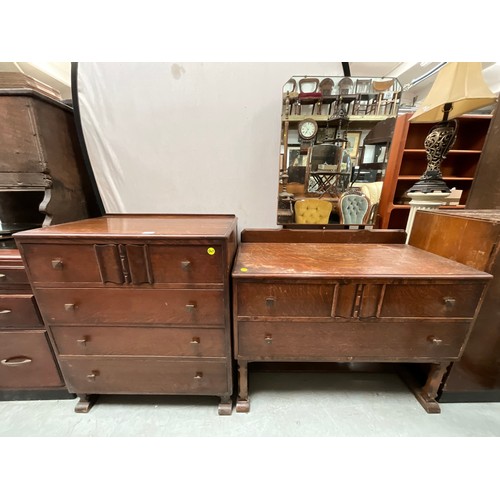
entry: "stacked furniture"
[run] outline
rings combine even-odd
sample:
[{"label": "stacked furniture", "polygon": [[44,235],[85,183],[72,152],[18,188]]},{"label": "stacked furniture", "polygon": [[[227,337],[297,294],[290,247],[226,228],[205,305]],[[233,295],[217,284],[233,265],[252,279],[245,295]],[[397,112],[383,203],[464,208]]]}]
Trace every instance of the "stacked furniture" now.
[{"label": "stacked furniture", "polygon": [[72,397],[65,388],[60,374],[27,277],[19,251],[15,249],[2,249],[0,253],[0,400],[54,398],[62,399]]},{"label": "stacked furniture", "polygon": [[0,298],[0,399],[64,398],[73,397],[65,388],[37,308],[21,257],[13,239],[14,234],[25,229],[91,217],[99,214],[99,206],[79,150],[72,108],[61,101],[59,93],[49,87],[25,75],[5,72],[0,74]]},{"label": "stacked furniture", "polygon": [[500,401],[500,259],[499,255],[500,245],[500,210],[466,210],[447,210],[417,211],[409,242],[409,244],[485,272],[491,273],[494,277],[488,288],[484,301],[460,361],[453,364],[441,389],[439,401],[448,402]]},{"label": "stacked furniture", "polygon": [[212,395],[220,397],[219,414],[230,414],[232,388],[229,278],[237,243],[235,217],[218,215],[110,215],[103,217],[26,231],[15,235],[65,381],[69,389],[81,398],[75,411],[88,412],[96,394],[177,394]]}]

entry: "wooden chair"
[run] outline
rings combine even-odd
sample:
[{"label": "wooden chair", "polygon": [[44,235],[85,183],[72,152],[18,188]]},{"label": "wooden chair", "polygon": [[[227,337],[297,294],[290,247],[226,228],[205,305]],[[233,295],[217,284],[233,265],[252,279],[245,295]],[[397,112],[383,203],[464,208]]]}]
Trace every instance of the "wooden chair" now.
[{"label": "wooden chair", "polygon": [[367,196],[358,190],[347,190],[340,196],[339,203],[339,216],[341,224],[350,225],[366,225],[370,216],[371,203]]}]

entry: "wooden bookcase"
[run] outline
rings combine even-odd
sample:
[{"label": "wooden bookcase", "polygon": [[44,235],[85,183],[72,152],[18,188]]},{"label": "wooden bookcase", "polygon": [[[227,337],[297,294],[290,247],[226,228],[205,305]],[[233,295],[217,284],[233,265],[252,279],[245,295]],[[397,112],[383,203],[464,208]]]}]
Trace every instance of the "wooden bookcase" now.
[{"label": "wooden bookcase", "polygon": [[[389,229],[405,228],[410,210],[409,199],[405,199],[405,193],[420,177],[424,173],[427,163],[426,152],[424,148],[424,141],[433,124],[429,123],[410,123],[409,118],[413,115],[410,113],[397,117],[380,203],[378,228]],[[444,180],[450,188],[455,188],[463,191],[458,205],[449,205],[442,207],[449,209],[464,209],[477,169],[482,150],[491,120],[491,115],[465,115],[458,118],[458,134],[454,145],[441,165],[441,170]]]}]

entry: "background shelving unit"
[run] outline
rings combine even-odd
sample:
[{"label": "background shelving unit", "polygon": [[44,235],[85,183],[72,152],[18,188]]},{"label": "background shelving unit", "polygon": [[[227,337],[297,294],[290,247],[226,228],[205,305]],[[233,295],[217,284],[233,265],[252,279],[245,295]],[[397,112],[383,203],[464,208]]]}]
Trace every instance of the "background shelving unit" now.
[{"label": "background shelving unit", "polygon": [[[424,148],[424,141],[433,124],[429,123],[410,123],[409,119],[413,114],[409,113],[397,117],[392,144],[389,156],[383,189],[381,195],[379,213],[379,228],[405,229],[410,210],[409,199],[404,196],[425,171],[427,163],[426,152]],[[446,205],[442,208],[453,209],[464,209],[476,172],[477,168],[491,120],[491,115],[465,115],[458,118],[458,132],[456,141],[441,166],[441,170],[444,182],[451,188],[463,191],[458,205]]]}]

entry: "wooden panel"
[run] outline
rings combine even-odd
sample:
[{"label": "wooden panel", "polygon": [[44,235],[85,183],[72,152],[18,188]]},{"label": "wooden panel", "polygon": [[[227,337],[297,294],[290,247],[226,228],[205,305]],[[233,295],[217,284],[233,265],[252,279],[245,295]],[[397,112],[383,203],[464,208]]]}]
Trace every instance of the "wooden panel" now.
[{"label": "wooden panel", "polygon": [[233,277],[245,279],[263,277],[267,279],[280,278],[300,279],[327,278],[357,279],[376,278],[380,280],[389,277],[394,278],[425,279],[430,276],[435,280],[449,277],[455,280],[466,277],[487,280],[492,277],[463,265],[408,245],[388,244],[379,244],[291,243],[242,243],[239,248],[233,271]]},{"label": "wooden panel", "polygon": [[331,315],[335,285],[280,284],[252,283],[239,283],[238,288],[238,316],[305,317],[330,317]]},{"label": "wooden panel", "polygon": [[54,338],[59,354],[68,355],[120,355],[159,356],[222,357],[226,356],[225,339],[224,329],[202,328],[112,327],[82,327],[74,326],[72,327],[52,327],[51,332]]},{"label": "wooden panel", "polygon": [[387,285],[381,310],[379,317],[473,317],[484,287],[479,285],[460,285],[451,287],[447,285]]},{"label": "wooden panel", "polygon": [[106,236],[112,238],[135,238],[152,240],[168,238],[172,240],[177,239],[195,240],[200,239],[227,238],[236,227],[236,219],[234,215],[179,215],[168,214],[164,215],[142,214],[114,214],[68,223],[63,226],[54,226],[48,230],[31,230],[23,233],[20,238],[25,239],[34,237],[65,236],[85,238],[100,237]]},{"label": "wooden panel", "polygon": [[29,283],[27,275],[25,270],[23,266],[17,267],[0,267],[0,287],[8,285],[27,284]]},{"label": "wooden panel", "polygon": [[486,220],[469,220],[465,218],[470,211],[459,211],[462,213],[454,215],[444,210],[437,212],[433,211],[421,210],[416,212],[415,219],[409,241],[410,245],[472,267],[481,271],[490,272],[487,264],[491,261],[492,253],[498,250],[495,245],[499,231],[500,221],[496,224]]},{"label": "wooden panel", "polygon": [[44,331],[0,331],[0,389],[23,389],[49,387],[59,387],[63,385],[57,369]]},{"label": "wooden panel", "polygon": [[129,324],[176,324],[218,326],[224,325],[224,295],[222,291],[210,290],[154,290],[146,289],[138,290],[123,288],[93,289],[83,289],[70,288],[62,290],[54,289],[38,289],[37,300],[45,320],[50,324],[79,324],[96,325],[100,323]]},{"label": "wooden panel", "polygon": [[256,243],[260,242],[273,243],[363,243],[404,244],[406,240],[406,232],[402,229],[392,230],[340,229],[332,231],[328,231],[311,229],[307,230],[293,229],[243,229],[241,233],[241,242],[248,243]]},{"label": "wooden panel", "polygon": [[0,328],[9,328],[13,327],[18,328],[36,328],[44,324],[39,316],[36,304],[32,294],[0,294]]},{"label": "wooden panel", "polygon": [[153,283],[152,275],[147,247],[146,245],[139,245],[129,244],[127,245],[123,245],[127,258],[128,270],[130,274],[130,282],[136,285],[146,283]]},{"label": "wooden panel", "polygon": [[115,244],[98,244],[94,246],[99,269],[103,283],[123,284],[125,280],[119,252],[119,246]]},{"label": "wooden panel", "polygon": [[448,210],[417,212],[410,241],[411,244],[476,268],[491,273],[494,277],[487,290],[482,304],[461,359],[451,368],[442,391],[442,397],[447,401],[451,399],[464,402],[482,400],[500,401],[498,394],[500,387],[500,317],[499,313],[500,291],[500,210],[470,210],[466,209],[459,212]]},{"label": "wooden panel", "polygon": [[60,362],[61,368],[70,391],[86,394],[179,394],[221,394],[229,392],[226,362],[189,361],[169,361],[157,358],[129,357],[116,358],[108,357],[72,357],[60,356]]},{"label": "wooden panel", "polygon": [[26,264],[30,272],[32,283],[101,283],[101,279],[95,251],[93,245],[31,244],[22,244],[22,251]]},{"label": "wooden panel", "polygon": [[[0,138],[0,171],[5,172],[42,172],[45,167],[42,152],[36,135],[37,129],[34,116],[31,107],[31,98],[16,96],[7,96],[3,95],[0,99],[0,123],[4,124]],[[8,123],[8,127],[4,126]]]},{"label": "wooden panel", "polygon": [[254,359],[278,359],[287,358],[349,361],[351,357],[360,360],[391,361],[415,361],[425,359],[452,359],[457,358],[470,326],[470,322],[450,323],[369,323],[325,323],[303,322],[286,323],[266,322],[251,322],[239,321],[238,326],[238,349],[237,356]]},{"label": "wooden panel", "polygon": [[222,248],[220,245],[207,244],[202,246],[196,245],[175,246],[171,245],[162,246],[154,245],[149,245],[149,252],[155,283],[180,283],[184,284],[199,283],[218,283],[222,284],[224,275],[224,258]]}]

